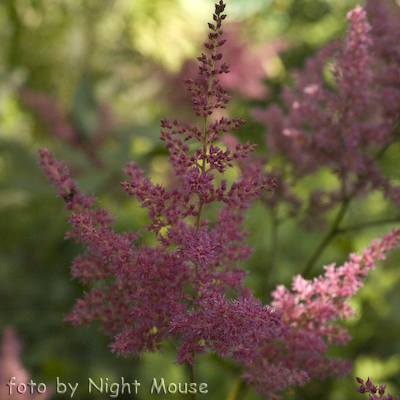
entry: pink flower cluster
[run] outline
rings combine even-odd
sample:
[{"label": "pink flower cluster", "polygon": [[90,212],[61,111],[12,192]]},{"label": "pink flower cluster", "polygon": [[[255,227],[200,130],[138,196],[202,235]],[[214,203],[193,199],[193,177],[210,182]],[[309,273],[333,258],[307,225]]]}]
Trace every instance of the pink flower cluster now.
[{"label": "pink flower cluster", "polygon": [[244,376],[248,383],[253,385],[259,392],[267,395],[271,398],[279,398],[273,394],[289,386],[303,384],[309,379],[314,377],[323,378],[329,376],[337,376],[350,371],[350,364],[346,361],[329,358],[326,354],[329,345],[336,343],[342,345],[351,340],[348,332],[336,324],[336,320],[343,320],[355,314],[348,301],[360,289],[369,270],[374,268],[376,260],[381,260],[388,251],[398,245],[400,241],[400,228],[384,236],[380,241],[374,240],[371,245],[363,251],[362,255],[356,254],[350,254],[350,260],[340,267],[333,265],[325,267],[325,274],[311,280],[306,280],[299,275],[293,278],[292,292],[280,284],[272,294],[274,299],[271,305],[281,316],[281,320],[286,326],[278,340],[270,342],[261,341],[257,350],[258,354],[253,363],[246,366]]},{"label": "pink flower cluster", "polygon": [[[94,110],[98,119],[98,125],[94,127],[92,131],[85,130],[83,126],[73,114],[72,112],[66,110],[58,104],[56,99],[47,94],[34,91],[25,88],[21,88],[18,92],[19,97],[22,102],[31,109],[34,114],[48,127],[49,132],[52,136],[73,147],[82,151],[94,167],[101,168],[104,166],[98,155],[98,151],[110,138],[114,123],[111,111],[107,104],[103,103],[96,104]],[[81,111],[82,115],[86,111]]]},{"label": "pink flower cluster", "polygon": [[[249,362],[259,340],[270,340],[278,335],[283,327],[276,312],[253,298],[242,285],[246,272],[238,266],[250,256],[252,250],[243,242],[246,234],[243,230],[243,210],[249,207],[251,198],[258,196],[262,190],[272,190],[276,181],[262,177],[260,168],[253,168],[246,171],[240,180],[229,185],[223,178],[217,185],[216,177],[232,166],[235,159],[245,158],[256,146],[238,144],[235,149],[221,149],[216,144],[220,133],[237,128],[245,122],[239,118],[207,121],[213,110],[224,106],[230,100],[216,77],[221,73],[228,72],[227,64],[217,65],[222,56],[217,50],[225,42],[220,39],[224,4],[217,5],[207,47],[212,55],[202,55],[200,70],[202,81],[187,81],[193,95],[194,111],[204,119],[204,129],[182,125],[176,120],[171,124],[168,119],[162,120],[162,139],[170,154],[169,160],[179,181],[176,187],[168,189],[159,184],[153,184],[134,163],[129,163],[125,170],[130,180],[121,184],[129,196],[134,196],[148,212],[149,223],[146,229],[155,235],[158,245],[137,244],[138,233],[115,234],[112,224],[113,218],[107,210],[91,208],[96,200],[83,194],[51,152],[46,149],[40,151],[40,161],[48,177],[58,189],[58,196],[66,199],[66,208],[72,211],[70,218],[73,230],[67,235],[88,244],[86,253],[76,258],[72,267],[73,276],[85,282],[103,281],[103,286],[93,289],[78,301],[73,311],[66,319],[76,324],[89,323],[96,319],[101,320],[103,329],[114,338],[113,349],[121,354],[157,350],[166,339],[178,342],[178,362],[194,363],[193,354],[211,351]],[[203,209],[214,202],[222,203],[216,220],[212,222],[202,218]],[[187,143],[191,138],[201,143],[193,153]],[[234,301],[225,296],[232,289],[238,296]],[[216,308],[226,311],[216,317]],[[233,332],[227,326],[237,327]]]},{"label": "pink flower cluster", "polygon": [[[22,346],[20,340],[18,339],[14,328],[10,327],[6,327],[2,334],[2,339],[0,345],[0,399],[23,399],[40,400],[38,399],[46,400],[51,397],[53,390],[49,388],[41,393],[35,390],[36,383],[31,383],[30,387],[26,384],[30,382],[30,377],[28,372],[21,363],[21,354]],[[22,383],[24,385],[18,393],[16,386]]]},{"label": "pink flower cluster", "polygon": [[294,176],[294,182],[323,168],[328,169],[336,175],[339,185],[332,190],[318,189],[312,191],[307,204],[293,190],[289,181],[284,182],[274,198],[269,200],[272,207],[276,202],[287,203],[297,214],[302,204],[308,211],[303,224],[310,228],[320,226],[324,221],[324,214],[336,205],[375,190],[381,191],[384,196],[390,198],[396,206],[400,208],[400,188],[381,168],[380,161],[391,145],[396,142],[399,132],[397,123],[400,113],[400,30],[398,24],[400,10],[389,11],[383,1],[369,0],[365,10],[358,6],[347,15],[349,26],[346,42],[336,41],[325,46],[313,57],[308,60],[303,70],[295,72],[295,89],[284,89],[283,96],[287,114],[274,104],[266,110],[254,110],[255,117],[267,127],[267,142],[272,154],[286,160],[284,168],[277,168],[273,175],[281,182],[281,177],[286,176],[289,169]]},{"label": "pink flower cluster", "polygon": [[[200,57],[199,79],[185,80],[192,95],[193,110],[202,120],[201,128],[165,118],[161,122],[161,140],[165,142],[176,183],[171,189],[152,182],[135,163],[128,163],[125,171],[129,180],[120,183],[128,196],[134,196],[147,211],[149,222],[145,229],[155,238],[151,244],[139,239],[142,233],[115,233],[113,226],[114,218],[108,210],[93,207],[97,199],[84,195],[50,150],[40,149],[40,164],[71,212],[69,221],[73,229],[66,235],[87,244],[86,251],[74,260],[71,274],[83,282],[95,283],[94,287],[80,299],[67,319],[75,324],[89,324],[96,319],[101,321],[103,330],[113,338],[112,350],[121,354],[159,350],[166,340],[177,348],[177,363],[186,363],[192,368],[196,361],[195,356],[211,351],[224,358],[228,357],[243,366],[243,380],[269,399],[279,399],[278,392],[290,386],[303,384],[310,378],[338,375],[349,370],[347,362],[329,358],[326,354],[329,344],[345,344],[351,337],[334,322],[354,314],[348,302],[361,286],[369,269],[400,241],[400,230],[396,230],[375,242],[360,255],[354,253],[342,267],[327,266],[325,275],[307,281],[299,275],[293,279],[292,292],[280,285],[273,293],[272,308],[255,299],[243,281],[247,272],[239,266],[248,259],[252,250],[245,242],[247,233],[243,231],[244,212],[261,192],[276,187],[275,180],[263,177],[261,166],[254,162],[242,163],[256,147],[247,143],[221,149],[221,137],[230,130],[236,130],[246,122],[240,118],[209,120],[216,109],[225,108],[230,98],[220,84],[218,76],[230,71],[227,64],[220,65],[225,4],[220,0],[216,7],[206,48],[211,52]],[[321,165],[330,165],[343,180],[346,197],[365,187],[364,178],[372,173],[372,184],[384,186],[391,195],[397,191],[379,172],[368,151],[371,140],[385,147],[393,138],[387,127],[395,114],[369,114],[370,101],[363,90],[375,80],[369,68],[371,42],[367,35],[370,29],[363,11],[359,6],[349,14],[349,35],[344,52],[332,70],[338,88],[327,90],[322,81],[315,82],[299,75],[300,94],[286,93],[293,106],[287,119],[276,107],[263,114],[271,124],[271,144],[273,149],[286,154],[302,175]],[[239,180],[230,184],[222,176],[235,163],[245,165]],[[320,68],[326,60],[324,52],[307,66],[307,74]],[[214,220],[206,220],[204,214],[213,204],[217,212]],[[379,128],[380,136],[376,138],[374,128]],[[352,90],[355,82],[360,90]]]},{"label": "pink flower cluster", "polygon": [[[393,396],[391,394],[387,394],[387,398],[386,396],[384,396],[386,388],[386,385],[380,385],[378,388],[376,385],[375,387],[369,377],[365,385],[363,379],[362,379],[358,377],[356,378],[359,384],[361,384],[360,388],[356,389],[358,392],[363,393],[370,393],[369,399],[373,399],[374,400],[378,399],[387,400],[393,400]],[[398,395],[395,399],[399,399]],[[379,394],[379,398],[378,396],[377,394]]]},{"label": "pink flower cluster", "polygon": [[349,340],[349,336],[339,326],[330,326],[330,322],[340,319],[345,319],[355,315],[347,301],[363,286],[365,277],[370,269],[375,268],[375,260],[385,259],[384,254],[397,245],[400,239],[400,230],[393,230],[391,234],[386,234],[381,241],[373,240],[371,246],[363,250],[363,254],[350,253],[350,260],[340,267],[335,267],[335,263],[325,267],[325,275],[309,281],[298,275],[293,278],[292,289],[292,294],[282,285],[278,286],[272,294],[274,299],[272,306],[281,312],[285,321],[291,326],[318,334],[330,344],[336,342],[343,344]]}]

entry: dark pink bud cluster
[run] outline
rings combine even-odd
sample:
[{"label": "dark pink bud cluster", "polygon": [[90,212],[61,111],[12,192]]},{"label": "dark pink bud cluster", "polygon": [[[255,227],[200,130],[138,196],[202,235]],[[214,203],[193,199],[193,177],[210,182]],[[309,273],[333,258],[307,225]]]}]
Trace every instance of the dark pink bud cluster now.
[{"label": "dark pink bud cluster", "polygon": [[65,197],[70,195],[74,191],[76,187],[76,183],[70,178],[68,169],[64,165],[64,167],[55,159],[53,154],[47,149],[39,150],[40,159],[39,164],[42,165],[43,169],[46,174],[48,179],[54,183],[58,190],[57,197]]},{"label": "dark pink bud cluster", "polygon": [[[359,393],[370,393],[369,399],[378,400],[376,399],[389,400],[393,400],[393,396],[391,394],[387,394],[387,396],[384,396],[386,388],[386,385],[381,385],[377,386],[373,385],[373,384],[370,378],[369,377],[364,385],[364,380],[358,377],[357,376],[357,381],[360,385],[361,384],[360,388],[356,389]],[[400,399],[397,395],[396,397],[397,400]]]},{"label": "dark pink bud cluster", "polygon": [[188,79],[184,81],[189,85],[188,89],[192,94],[192,101],[194,105],[193,109],[197,116],[201,116],[205,118],[213,113],[212,109],[225,108],[231,97],[227,95],[226,90],[222,88],[216,76],[229,72],[229,64],[224,63],[218,67],[216,63],[222,59],[222,54],[216,51],[226,42],[219,37],[224,33],[221,29],[222,22],[227,16],[221,13],[225,10],[225,6],[221,0],[216,6],[216,10],[213,16],[216,25],[209,23],[209,27],[212,31],[209,35],[210,42],[205,44],[205,48],[212,51],[211,55],[203,55],[197,59],[202,63],[199,67],[200,74],[204,79],[204,83],[197,80]]},{"label": "dark pink bud cluster", "polygon": [[[231,120],[223,117],[219,120],[208,124],[204,132],[201,132],[198,128],[187,125],[183,128],[177,120],[174,120],[173,124],[166,118],[161,121],[161,134],[160,139],[166,142],[164,147],[168,149],[170,154],[170,162],[174,169],[176,175],[182,175],[186,174],[189,168],[200,169],[207,172],[215,170],[223,174],[226,169],[233,166],[232,161],[239,158],[245,158],[251,152],[255,150],[256,146],[248,143],[243,146],[238,144],[234,151],[228,148],[224,150],[214,143],[220,139],[221,132],[228,132],[229,129],[236,130],[247,121],[240,118],[235,117]],[[195,151],[189,151],[190,147],[186,142],[193,138],[193,139],[200,143]],[[182,139],[177,135],[183,135]]]}]

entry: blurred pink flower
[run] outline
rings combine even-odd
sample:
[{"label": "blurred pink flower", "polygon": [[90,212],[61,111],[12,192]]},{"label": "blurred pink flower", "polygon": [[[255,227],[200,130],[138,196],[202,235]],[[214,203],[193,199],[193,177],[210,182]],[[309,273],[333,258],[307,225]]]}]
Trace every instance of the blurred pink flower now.
[{"label": "blurred pink flower", "polygon": [[[26,387],[26,392],[19,394],[16,389],[19,383],[28,384],[31,380],[29,374],[23,366],[20,359],[21,348],[21,344],[17,337],[15,330],[11,327],[8,327],[4,330],[0,347],[0,400],[11,399],[29,398],[33,400],[45,400],[50,399],[52,392],[51,388],[46,387],[46,391],[42,393],[38,393],[32,385],[31,388],[34,391],[31,395],[29,386]],[[9,387],[8,384],[12,379],[16,386]]]}]

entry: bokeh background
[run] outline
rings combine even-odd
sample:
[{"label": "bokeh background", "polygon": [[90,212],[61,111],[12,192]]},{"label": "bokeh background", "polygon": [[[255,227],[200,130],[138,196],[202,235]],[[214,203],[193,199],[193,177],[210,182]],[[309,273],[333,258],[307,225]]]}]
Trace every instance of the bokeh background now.
[{"label": "bokeh background", "polygon": [[[201,54],[214,6],[214,0],[1,0],[0,8],[0,333],[8,326],[14,326],[23,344],[21,359],[34,381],[54,385],[57,376],[62,382],[79,383],[79,399],[105,400],[110,394],[86,393],[87,379],[108,378],[110,382],[137,380],[148,388],[153,377],[164,377],[167,382],[186,382],[188,378],[184,367],[173,367],[173,353],[167,347],[164,354],[145,355],[140,359],[116,357],[108,348],[109,340],[96,326],[74,328],[63,320],[86,287],[70,279],[69,265],[83,247],[63,237],[68,226],[63,200],[58,198],[37,164],[37,148],[48,147],[69,166],[73,176],[86,193],[95,193],[102,206],[109,207],[117,217],[116,230],[138,230],[146,224],[146,215],[136,202],[122,192],[119,182],[125,179],[122,171],[126,162],[134,160],[156,181],[167,179],[167,153],[159,139],[159,120],[164,117],[196,122],[183,79],[196,75],[196,57]],[[250,121],[239,132],[240,140],[259,144],[258,154],[267,153],[264,127],[252,118],[251,109],[279,103],[282,86],[291,84],[291,70],[298,68],[324,44],[336,37],[344,37],[346,30],[345,15],[358,2],[351,0],[227,0],[225,61],[231,64],[231,74],[223,81],[233,98],[227,111],[230,116],[238,115]],[[286,399],[343,400],[357,398],[355,376],[373,377],[375,383],[387,383],[391,393],[400,393],[400,252],[393,252],[371,275],[353,303],[358,312],[357,317],[346,323],[355,339],[345,348],[332,349],[332,354],[354,361],[353,375],[337,380],[313,381],[304,388],[283,394]],[[288,223],[281,234],[273,271],[265,267],[271,248],[269,214],[260,202],[248,212],[247,227],[251,233],[248,241],[256,250],[247,267],[250,271],[248,283],[259,297],[269,303],[271,290],[279,283],[288,284],[315,247],[320,233],[308,233],[294,224]],[[203,398],[228,399],[241,373],[236,367],[213,356],[204,356],[199,363],[197,381],[208,383],[209,393]],[[349,252],[361,250],[373,238],[392,229],[390,224],[338,236],[320,257],[314,275],[322,273],[324,264],[345,261]],[[355,221],[372,212],[383,217],[393,216],[393,209],[380,197],[372,196],[350,211]],[[120,399],[154,397],[141,392],[137,395],[118,395]],[[388,167],[396,171],[396,156]],[[251,392],[245,398],[251,400],[260,398]],[[54,399],[71,397],[67,395],[53,395]],[[318,179],[330,179],[322,174]]]}]

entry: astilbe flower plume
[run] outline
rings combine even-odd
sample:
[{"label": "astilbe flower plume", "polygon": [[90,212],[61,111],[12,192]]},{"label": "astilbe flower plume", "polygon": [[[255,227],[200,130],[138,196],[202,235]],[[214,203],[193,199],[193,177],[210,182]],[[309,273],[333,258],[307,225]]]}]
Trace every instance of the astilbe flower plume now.
[{"label": "astilbe flower plume", "polygon": [[[200,56],[199,79],[186,81],[192,98],[194,112],[202,119],[202,127],[183,125],[176,119],[172,122],[166,118],[161,121],[161,138],[169,152],[169,161],[177,178],[177,185],[169,189],[160,184],[153,184],[135,163],[128,163],[126,170],[129,180],[121,183],[128,196],[134,196],[148,212],[149,223],[145,229],[154,234],[158,244],[154,245],[136,243],[140,233],[115,233],[112,224],[114,218],[108,210],[92,207],[97,200],[83,194],[69,175],[68,170],[58,162],[52,152],[46,149],[40,150],[40,163],[49,178],[58,189],[58,196],[66,200],[66,209],[72,211],[69,220],[73,230],[66,235],[88,244],[86,252],[75,259],[72,268],[73,276],[84,282],[102,282],[78,300],[73,311],[66,319],[76,324],[87,324],[99,319],[105,332],[114,337],[111,348],[119,354],[133,353],[138,356],[143,352],[159,349],[163,341],[174,341],[178,348],[177,362],[193,364],[195,353],[213,351],[224,357],[229,356],[246,363],[250,362],[260,340],[270,341],[284,329],[277,312],[253,298],[242,285],[246,272],[238,264],[248,259],[252,251],[244,242],[246,234],[243,230],[243,211],[250,206],[250,200],[265,190],[272,190],[276,181],[262,177],[261,168],[253,168],[245,172],[240,180],[229,185],[224,178],[216,185],[216,177],[232,167],[236,159],[244,158],[256,148],[253,144],[238,145],[233,149],[221,149],[218,144],[220,136],[231,129],[235,130],[246,122],[241,118],[210,120],[215,108],[225,108],[230,98],[219,83],[218,75],[229,72],[229,65],[220,62],[222,55],[219,51],[225,40],[221,39],[225,5],[220,0],[210,25],[209,42],[204,45],[211,53]],[[204,210],[210,203],[222,203],[215,221],[204,220]],[[188,144],[190,140],[198,142],[197,148],[192,152]],[[228,293],[236,293],[236,298],[230,299]]]},{"label": "astilbe flower plume", "polygon": [[[224,358],[229,357],[244,367],[243,381],[267,398],[279,399],[278,392],[290,386],[303,384],[312,377],[324,377],[348,371],[348,363],[327,357],[327,347],[333,343],[345,344],[349,339],[349,334],[334,323],[354,314],[347,302],[362,285],[368,270],[400,241],[400,230],[396,230],[375,242],[360,255],[351,254],[348,262],[338,268],[333,265],[326,267],[326,274],[309,282],[300,276],[294,277],[292,292],[279,285],[274,292],[272,307],[261,304],[242,283],[247,272],[239,265],[250,257],[252,249],[244,243],[247,233],[243,231],[244,212],[262,191],[274,189],[275,180],[262,177],[262,166],[254,162],[246,163],[239,180],[230,184],[222,177],[227,169],[245,160],[256,147],[247,143],[243,145],[228,137],[227,142],[236,144],[231,148],[220,148],[222,135],[246,123],[240,118],[211,120],[214,110],[225,107],[230,98],[219,82],[218,76],[229,71],[229,65],[220,62],[223,55],[219,52],[225,41],[221,39],[225,5],[221,1],[216,6],[210,27],[209,42],[205,44],[210,53],[200,55],[199,78],[186,80],[195,113],[202,121],[201,128],[165,118],[161,122],[161,138],[169,152],[169,161],[174,173],[176,185],[170,188],[152,182],[134,162],[128,163],[125,171],[129,179],[121,183],[128,196],[134,196],[148,213],[149,222],[145,228],[156,240],[156,244],[139,243],[140,232],[115,233],[113,226],[114,218],[108,210],[93,207],[97,199],[84,195],[68,172],[48,149],[40,150],[40,164],[66,203],[66,209],[71,211],[69,221],[73,228],[67,235],[87,244],[86,251],[74,260],[71,274],[85,283],[96,283],[95,287],[78,300],[72,312],[66,319],[76,324],[89,324],[95,320],[100,320],[104,331],[113,337],[112,350],[120,354],[132,353],[138,356],[144,352],[160,349],[167,340],[177,348],[177,364],[186,363],[193,367],[196,355],[211,351]],[[353,24],[350,31],[358,34],[352,40],[362,37],[368,31],[363,11],[357,7],[349,17]],[[205,209],[218,204],[216,220],[210,221],[204,218]],[[363,49],[349,44],[348,51],[363,59]],[[352,81],[343,70],[337,69],[340,79]],[[357,141],[357,134],[351,130],[350,149]],[[352,97],[363,107],[363,97],[355,93]],[[343,108],[349,122],[353,117]],[[356,79],[370,79],[368,73]],[[190,142],[197,142],[197,146],[189,146]],[[296,151],[289,146],[287,152]]]},{"label": "astilbe flower plume", "polygon": [[[267,87],[263,85],[263,81],[268,75],[264,66],[280,52],[286,50],[288,46],[286,40],[282,38],[271,40],[261,45],[256,43],[252,38],[245,38],[243,34],[243,28],[242,23],[234,22],[228,22],[224,27],[224,36],[227,40],[224,46],[224,57],[230,60],[230,73],[220,75],[220,81],[223,87],[233,93],[238,94],[243,98],[258,99],[264,99],[269,93]],[[182,66],[179,74],[170,74],[163,70],[163,77],[166,82],[165,93],[164,95],[169,104],[173,103],[173,107],[186,109],[187,104],[184,99],[171,89],[175,87],[182,77],[194,76],[198,68],[196,61],[192,59],[187,59]]]},{"label": "astilbe flower plume", "polygon": [[309,228],[324,226],[326,212],[337,205],[375,190],[379,191],[400,209],[400,188],[380,166],[380,160],[392,145],[398,141],[399,133],[398,123],[400,114],[400,31],[398,26],[399,10],[388,11],[386,2],[378,0],[368,0],[365,10],[358,6],[346,15],[349,25],[346,39],[333,41],[320,49],[317,54],[308,60],[303,70],[294,72],[295,87],[283,90],[283,99],[287,113],[274,104],[266,110],[254,110],[255,117],[267,127],[267,142],[271,153],[286,160],[284,168],[276,168],[272,175],[278,178],[288,175],[289,168],[293,175],[293,186],[299,179],[324,169],[329,169],[337,178],[339,185],[331,190],[319,188],[311,192],[308,204],[295,193],[288,180],[277,192],[275,197],[268,200],[272,207],[277,202],[287,202],[297,215],[302,204],[307,211],[302,224]]},{"label": "astilbe flower plume", "polygon": [[326,273],[309,281],[298,275],[293,278],[292,292],[280,284],[272,294],[274,300],[271,305],[281,316],[281,320],[287,328],[278,340],[267,342],[261,340],[257,350],[257,354],[252,364],[246,365],[244,377],[248,383],[253,385],[259,393],[264,393],[269,398],[279,398],[273,394],[289,386],[303,384],[312,377],[324,378],[328,376],[337,376],[350,371],[350,365],[347,361],[331,358],[326,355],[329,345],[336,344],[345,345],[351,338],[346,330],[337,325],[337,321],[347,319],[355,314],[349,304],[349,299],[363,286],[364,280],[369,270],[375,268],[376,260],[383,260],[387,252],[398,245],[400,241],[400,228],[386,235],[380,240],[374,240],[369,247],[365,249],[361,255],[355,253],[350,255],[350,259],[343,266],[337,267],[333,264],[325,267]]}]

